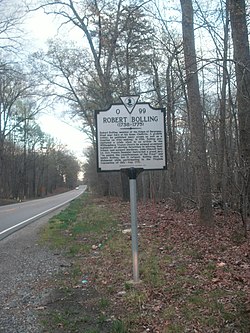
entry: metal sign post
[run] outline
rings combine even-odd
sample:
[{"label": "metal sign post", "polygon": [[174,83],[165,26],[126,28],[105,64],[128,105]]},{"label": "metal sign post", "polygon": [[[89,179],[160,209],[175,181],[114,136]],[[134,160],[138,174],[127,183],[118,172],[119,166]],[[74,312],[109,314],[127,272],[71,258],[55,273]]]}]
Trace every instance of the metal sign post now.
[{"label": "metal sign post", "polygon": [[137,170],[131,167],[128,171],[129,180],[130,194],[130,199],[131,219],[131,223],[132,243],[132,247],[133,269],[133,281],[136,283],[140,282],[139,281],[139,272],[138,251],[138,237],[137,216],[137,195],[136,184],[136,180],[137,174],[142,170]]},{"label": "metal sign post", "polygon": [[97,159],[97,172],[118,171],[124,172],[129,176],[130,196],[131,220],[132,242],[133,268],[133,280],[135,283],[139,282],[138,253],[137,214],[137,203],[136,178],[139,173],[144,170],[162,170],[166,169],[166,144],[165,111],[163,108],[157,109],[146,103],[138,102],[139,96],[126,96],[121,98],[122,103],[112,105],[106,110],[95,111],[96,129]]}]

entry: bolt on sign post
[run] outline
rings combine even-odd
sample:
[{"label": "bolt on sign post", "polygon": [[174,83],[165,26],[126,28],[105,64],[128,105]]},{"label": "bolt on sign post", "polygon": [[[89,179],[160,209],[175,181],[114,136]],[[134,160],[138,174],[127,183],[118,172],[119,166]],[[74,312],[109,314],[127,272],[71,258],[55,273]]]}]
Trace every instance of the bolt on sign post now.
[{"label": "bolt on sign post", "polygon": [[128,96],[120,98],[122,103],[111,105],[109,109],[105,110],[95,111],[96,127],[97,159],[97,172],[114,171],[119,171],[124,172],[129,176],[130,194],[131,222],[132,238],[133,272],[133,278],[134,282],[139,282],[138,255],[137,209],[136,186],[136,179],[138,174],[144,170],[161,170],[166,169],[166,143],[165,109],[161,108],[154,108],[147,103],[138,102],[140,96]]}]

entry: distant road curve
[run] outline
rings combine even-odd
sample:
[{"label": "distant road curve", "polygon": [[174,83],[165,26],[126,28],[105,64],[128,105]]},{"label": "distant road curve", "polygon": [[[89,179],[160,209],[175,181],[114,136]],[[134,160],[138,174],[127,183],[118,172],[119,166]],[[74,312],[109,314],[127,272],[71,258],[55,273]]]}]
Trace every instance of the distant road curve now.
[{"label": "distant road curve", "polygon": [[6,237],[12,233],[33,222],[43,216],[65,205],[73,200],[82,194],[86,190],[87,186],[83,185],[77,189],[73,190],[57,195],[40,199],[32,200],[25,202],[15,204],[0,206],[0,240]]}]

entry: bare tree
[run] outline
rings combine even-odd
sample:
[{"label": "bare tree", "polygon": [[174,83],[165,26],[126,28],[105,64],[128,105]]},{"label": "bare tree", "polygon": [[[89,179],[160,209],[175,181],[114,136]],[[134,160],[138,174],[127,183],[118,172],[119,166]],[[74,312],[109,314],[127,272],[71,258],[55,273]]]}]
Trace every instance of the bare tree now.
[{"label": "bare tree", "polygon": [[[44,4],[39,7],[44,9],[47,14],[53,14],[59,16],[63,19],[63,24],[69,23],[81,30],[86,38],[96,71],[99,83],[102,89],[102,101],[103,107],[109,106],[112,102],[112,93],[110,85],[112,62],[113,62],[117,39],[119,34],[119,23],[122,7],[122,0],[119,0],[115,10],[113,5],[98,1],[77,3],[71,0],[60,0],[58,1],[44,1]],[[107,18],[112,18],[112,20],[108,20]],[[111,23],[112,29],[109,28]]]},{"label": "bare tree", "polygon": [[188,98],[188,108],[190,120],[192,151],[193,162],[195,171],[196,179],[197,194],[199,206],[200,218],[201,223],[208,227],[213,226],[213,219],[211,193],[210,178],[206,156],[206,149],[204,127],[202,116],[202,107],[199,88],[198,76],[196,59],[195,40],[194,36],[193,13],[192,0],[181,0],[182,15],[183,42],[186,72],[186,78]]},{"label": "bare tree", "polygon": [[[44,1],[42,7],[46,13],[59,16],[63,20],[63,24],[70,24],[79,29],[83,32],[83,38],[88,47],[89,61],[88,68],[80,68],[86,53],[86,48],[79,57],[78,69],[77,71],[78,79],[73,82],[71,78],[76,77],[72,71],[67,70],[73,66],[68,62],[61,55],[57,56],[57,50],[54,54],[53,64],[57,66],[63,76],[66,83],[62,88],[69,93],[68,95],[74,102],[74,106],[78,105],[77,110],[78,114],[83,116],[86,125],[85,129],[90,128],[90,133],[94,145],[94,129],[93,114],[94,108],[99,109],[108,107],[117,99],[120,94],[130,94],[135,92],[139,78],[146,72],[145,68],[148,68],[149,58],[148,52],[141,53],[143,46],[147,47],[151,39],[152,31],[149,24],[146,20],[140,4],[138,5],[134,4],[129,6],[122,0],[114,1],[108,3],[102,0],[93,2],[83,1],[79,3],[70,0],[64,1]],[[128,198],[128,185],[127,176],[122,182],[124,191],[124,197]],[[67,62],[67,69],[65,65]]]},{"label": "bare tree", "polygon": [[45,53],[40,51],[33,54],[32,59],[34,70],[44,84],[44,86],[49,87],[43,91],[43,94],[54,99],[59,102],[64,101],[69,105],[69,111],[72,117],[77,117],[78,120],[79,118],[81,130],[87,134],[93,146],[95,142],[94,109],[100,107],[97,100],[101,99],[98,88],[94,84],[95,73],[90,59],[89,58],[89,54],[86,50],[77,48],[73,43],[68,42],[65,46],[61,40],[51,40],[48,44],[48,51]]},{"label": "bare tree", "polygon": [[22,2],[18,1],[19,2],[4,0],[0,0],[0,10],[1,14],[0,25],[0,49],[3,51],[10,51],[16,53],[21,46],[24,33],[22,29],[22,25],[24,18],[26,14],[25,9]]},{"label": "bare tree", "polygon": [[242,181],[242,189],[241,193],[242,197],[242,217],[246,230],[248,223],[250,227],[249,216],[250,218],[250,111],[249,107],[250,103],[250,56],[248,34],[246,15],[246,6],[244,0],[230,0],[229,4],[234,52],[235,69],[236,73],[237,91],[238,114],[239,126],[240,148],[240,157]]},{"label": "bare tree", "polygon": [[[14,138],[14,132],[29,120],[33,118],[42,108],[38,98],[35,103],[34,98],[35,82],[31,80],[29,74],[25,73],[19,65],[8,65],[4,62],[0,62],[0,193],[4,193],[3,182],[5,178],[4,171],[9,169],[4,168],[5,161],[4,160],[5,156],[4,151],[6,147],[6,142],[14,141],[18,138]],[[24,109],[28,109],[30,112],[23,112]],[[13,137],[13,141],[9,139]]]}]

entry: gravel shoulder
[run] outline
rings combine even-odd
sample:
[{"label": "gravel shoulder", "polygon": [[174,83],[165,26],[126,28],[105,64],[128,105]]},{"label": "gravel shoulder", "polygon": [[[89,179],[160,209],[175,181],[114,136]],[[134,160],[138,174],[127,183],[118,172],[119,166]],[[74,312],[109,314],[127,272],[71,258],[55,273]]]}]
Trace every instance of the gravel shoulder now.
[{"label": "gravel shoulder", "polygon": [[59,253],[54,252],[39,243],[39,230],[48,222],[49,218],[58,213],[60,209],[36,221],[15,233],[0,241],[0,280],[1,284],[0,295],[0,333],[37,333],[44,332],[38,321],[37,314],[40,309],[47,303],[51,293],[51,282],[58,273],[63,272],[71,263]]}]

